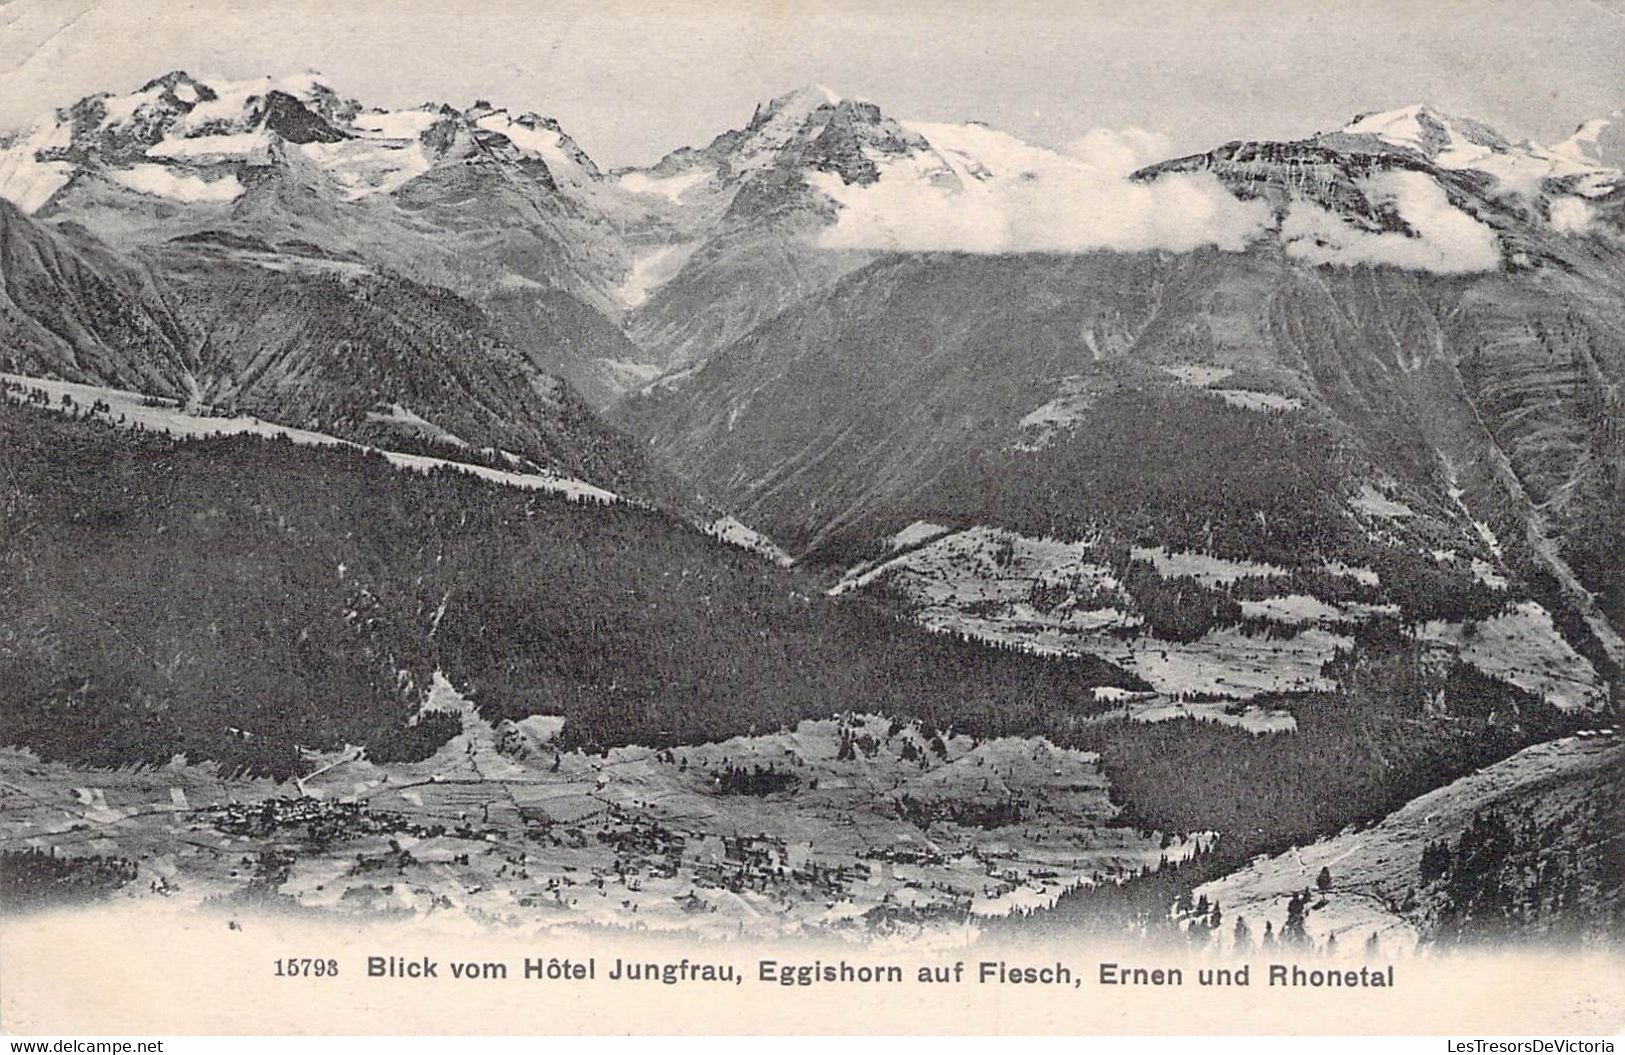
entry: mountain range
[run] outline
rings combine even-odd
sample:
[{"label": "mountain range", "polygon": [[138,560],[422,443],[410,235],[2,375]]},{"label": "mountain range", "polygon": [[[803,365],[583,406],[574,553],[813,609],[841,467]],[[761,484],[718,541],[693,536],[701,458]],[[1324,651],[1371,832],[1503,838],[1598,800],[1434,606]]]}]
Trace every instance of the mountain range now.
[{"label": "mountain range", "polygon": [[[73,763],[109,764],[108,745],[200,758],[293,775],[302,754],[356,744],[421,759],[455,732],[413,718],[434,676],[447,677],[493,717],[563,716],[576,750],[721,740],[856,708],[1097,751],[1126,818],[1151,830],[1218,833],[1233,861],[1366,822],[1534,743],[1612,722],[1625,688],[1625,173],[1618,124],[1599,118],[1553,146],[1511,141],[1483,123],[1417,104],[1291,141],[1239,141],[1170,159],[1151,133],[1093,133],[1061,152],[983,126],[906,121],[815,84],[762,102],[742,126],[638,168],[601,169],[553,118],[479,102],[380,110],[307,76],[207,81],[176,70],[127,93],[87,96],[0,142],[0,360],[9,450],[11,560],[1,582],[0,661],[29,696],[10,741]],[[173,567],[179,538],[236,549],[232,562],[142,579],[120,558],[123,593],[89,575],[117,545]],[[250,618],[233,593],[283,567],[287,600],[252,642],[219,637]],[[596,499],[566,513],[500,492],[538,482]],[[170,615],[128,636],[81,615],[145,607]],[[298,449],[210,434],[284,430]],[[160,702],[179,670],[198,679],[171,710]],[[364,459],[431,473],[409,484]],[[299,719],[272,718],[286,695]]]}]

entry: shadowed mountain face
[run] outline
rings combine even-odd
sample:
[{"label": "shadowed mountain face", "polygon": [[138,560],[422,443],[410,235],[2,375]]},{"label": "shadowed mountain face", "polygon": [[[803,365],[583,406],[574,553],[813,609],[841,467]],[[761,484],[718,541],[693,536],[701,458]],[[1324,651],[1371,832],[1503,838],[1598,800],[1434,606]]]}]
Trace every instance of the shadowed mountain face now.
[{"label": "shadowed mountain face", "polygon": [[220,407],[362,440],[392,443],[429,434],[455,449],[490,448],[556,471],[636,494],[657,489],[634,443],[593,415],[574,393],[522,353],[504,344],[479,308],[445,290],[374,272],[307,246],[297,253],[238,236],[195,237],[120,256],[81,230],[40,225],[0,200],[0,283],[9,338],[2,360],[14,372],[139,391],[196,406]]},{"label": "shadowed mountain face", "polygon": [[111,251],[79,228],[53,230],[32,222],[7,201],[0,198],[0,324],[4,325],[7,347],[5,355],[12,365],[66,377],[97,376],[118,377],[134,388],[159,392],[181,392],[187,368],[188,335],[183,324],[163,301],[151,272]]},{"label": "shadowed mountain face", "polygon": [[[1240,252],[892,256],[873,262],[718,352],[702,367],[658,384],[622,405],[622,420],[649,439],[658,456],[810,563],[860,572],[917,535],[989,525],[1034,537],[1114,539],[1123,544],[1304,568],[1331,563],[1372,567],[1402,552],[1442,566],[1465,559],[1554,610],[1569,639],[1608,672],[1624,661],[1625,583],[1613,557],[1621,541],[1625,348],[1625,252],[1604,230],[1573,238],[1547,217],[1589,177],[1561,171],[1509,191],[1506,182],[1448,168],[1421,150],[1346,134],[1322,139],[1353,146],[1243,144],[1137,175],[1152,182],[1168,171],[1207,167],[1240,194],[1270,203],[1277,233]],[[1344,251],[1411,250],[1431,237],[1410,199],[1369,182],[1375,170],[1423,174],[1494,249],[1488,264],[1404,268],[1338,259]],[[942,569],[921,570],[922,557],[855,586],[904,585],[909,606],[941,616]],[[1293,238],[1308,207],[1336,217],[1340,227],[1308,248]],[[1595,189],[1586,208],[1599,208],[1614,191]]]},{"label": "shadowed mountain face", "polygon": [[[893,258],[848,277],[828,294],[775,320],[712,359],[699,372],[657,387],[624,407],[628,423],[652,437],[656,452],[801,553],[835,547],[928,515],[999,518],[1075,481],[1062,472],[1073,449],[1132,465],[1145,431],[1168,436],[1169,472],[1208,461],[1196,447],[1226,440],[1228,429],[1204,438],[1190,426],[1220,416],[1237,421],[1241,437],[1317,432],[1316,449],[1345,448],[1355,460],[1311,466],[1307,483],[1337,508],[1366,480],[1389,476],[1453,519],[1463,515],[1448,493],[1458,487],[1477,520],[1512,507],[1548,523],[1618,619],[1619,584],[1609,580],[1596,531],[1619,510],[1619,381],[1625,369],[1625,330],[1605,287],[1571,274],[1549,274],[1536,289],[1501,273],[1461,278],[1382,270],[1306,270],[1264,253],[1180,256],[968,257]],[[1215,469],[1251,480],[1258,453],[1243,446],[1213,452]],[[1092,510],[1060,507],[1027,526],[1083,529]],[[1192,470],[1184,496],[1202,496],[1211,481]],[[958,508],[939,499],[951,486]],[[1340,522],[1358,535],[1352,513]],[[1204,371],[1224,376],[1197,385]]]}]

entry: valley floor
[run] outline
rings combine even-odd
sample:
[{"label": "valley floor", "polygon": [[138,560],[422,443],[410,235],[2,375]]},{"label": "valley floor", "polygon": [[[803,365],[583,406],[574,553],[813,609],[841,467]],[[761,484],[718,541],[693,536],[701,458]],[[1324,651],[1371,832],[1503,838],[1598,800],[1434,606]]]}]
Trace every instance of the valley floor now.
[{"label": "valley floor", "polygon": [[354,751],[312,760],[310,774],[292,783],[224,778],[210,768],[181,763],[143,770],[92,771],[43,762],[15,749],[0,752],[0,845],[15,862],[29,851],[64,857],[94,855],[133,862],[134,876],[116,896],[223,905],[276,904],[344,915],[432,915],[537,931],[593,925],[711,936],[811,934],[857,938],[960,930],[979,918],[1044,906],[1077,885],[1115,879],[1194,854],[1212,836],[1147,833],[1118,825],[1096,757],[1036,739],[929,738],[917,727],[870,715],[803,722],[791,731],[664,751],[628,746],[600,756],[555,752],[547,743],[558,723],[541,716],[494,727],[440,681],[431,704],[463,712],[464,732],[423,763],[376,765]]}]

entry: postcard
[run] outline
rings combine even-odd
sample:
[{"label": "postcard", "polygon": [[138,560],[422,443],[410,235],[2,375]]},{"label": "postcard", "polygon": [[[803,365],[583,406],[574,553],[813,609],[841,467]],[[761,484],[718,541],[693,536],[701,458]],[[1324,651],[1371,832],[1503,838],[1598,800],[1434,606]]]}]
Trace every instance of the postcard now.
[{"label": "postcard", "polygon": [[1625,8],[1618,2],[855,2],[13,0],[0,6],[0,975],[0,1027],[10,1036],[709,1034],[1437,1035],[1607,1038],[1625,1024],[1625,231]]}]

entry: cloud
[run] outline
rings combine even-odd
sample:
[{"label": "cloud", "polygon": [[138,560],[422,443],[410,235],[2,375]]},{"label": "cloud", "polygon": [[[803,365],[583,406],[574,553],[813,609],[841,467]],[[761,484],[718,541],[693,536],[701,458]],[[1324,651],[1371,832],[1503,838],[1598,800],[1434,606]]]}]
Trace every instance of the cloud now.
[{"label": "cloud", "polygon": [[983,126],[911,124],[907,127],[925,137],[934,150],[883,163],[877,183],[849,186],[833,173],[809,173],[807,180],[841,205],[836,224],[821,233],[820,244],[834,248],[991,253],[1169,250],[1186,251],[1209,245],[1237,252],[1266,230],[1272,217],[1265,203],[1239,201],[1209,173],[1169,175],[1148,184],[1129,181],[1127,173],[1167,151],[1163,137],[1141,130],[1090,132],[1062,153],[1039,148]]},{"label": "cloud", "polygon": [[1569,196],[1552,201],[1550,208],[1550,220],[1552,227],[1562,233],[1573,235],[1589,234],[1596,216],[1590,204],[1581,198]]},{"label": "cloud", "polygon": [[1374,203],[1390,203],[1416,234],[1376,233],[1356,228],[1319,206],[1299,200],[1291,205],[1282,223],[1280,235],[1287,256],[1312,264],[1344,266],[1383,265],[1442,273],[1464,273],[1496,269],[1500,262],[1500,243],[1492,229],[1451,205],[1442,188],[1423,172],[1397,171],[1370,177],[1361,186]]},{"label": "cloud", "polygon": [[[1313,203],[1295,199],[1278,225],[1266,202],[1238,200],[1211,172],[1170,173],[1148,182],[1133,182],[1128,175],[1168,152],[1165,137],[1140,129],[1090,131],[1060,152],[1041,149],[984,126],[909,124],[933,149],[882,163],[878,182],[848,186],[834,173],[809,173],[808,180],[840,205],[836,223],[821,233],[819,243],[831,248],[988,253],[1189,250],[1206,247],[1239,252],[1257,240],[1277,233],[1288,257],[1311,265],[1384,265],[1446,274],[1496,269],[1502,257],[1499,240],[1490,228],[1451,205],[1442,188],[1423,172],[1381,173],[1362,182],[1362,188],[1375,203],[1391,204],[1415,234],[1364,231]],[[1554,226],[1583,219],[1571,206],[1553,214]]]},{"label": "cloud", "polygon": [[1120,130],[1099,128],[1089,131],[1066,147],[1067,154],[1103,172],[1125,176],[1148,164],[1166,159],[1172,149],[1167,136],[1140,128],[1131,128]]}]

